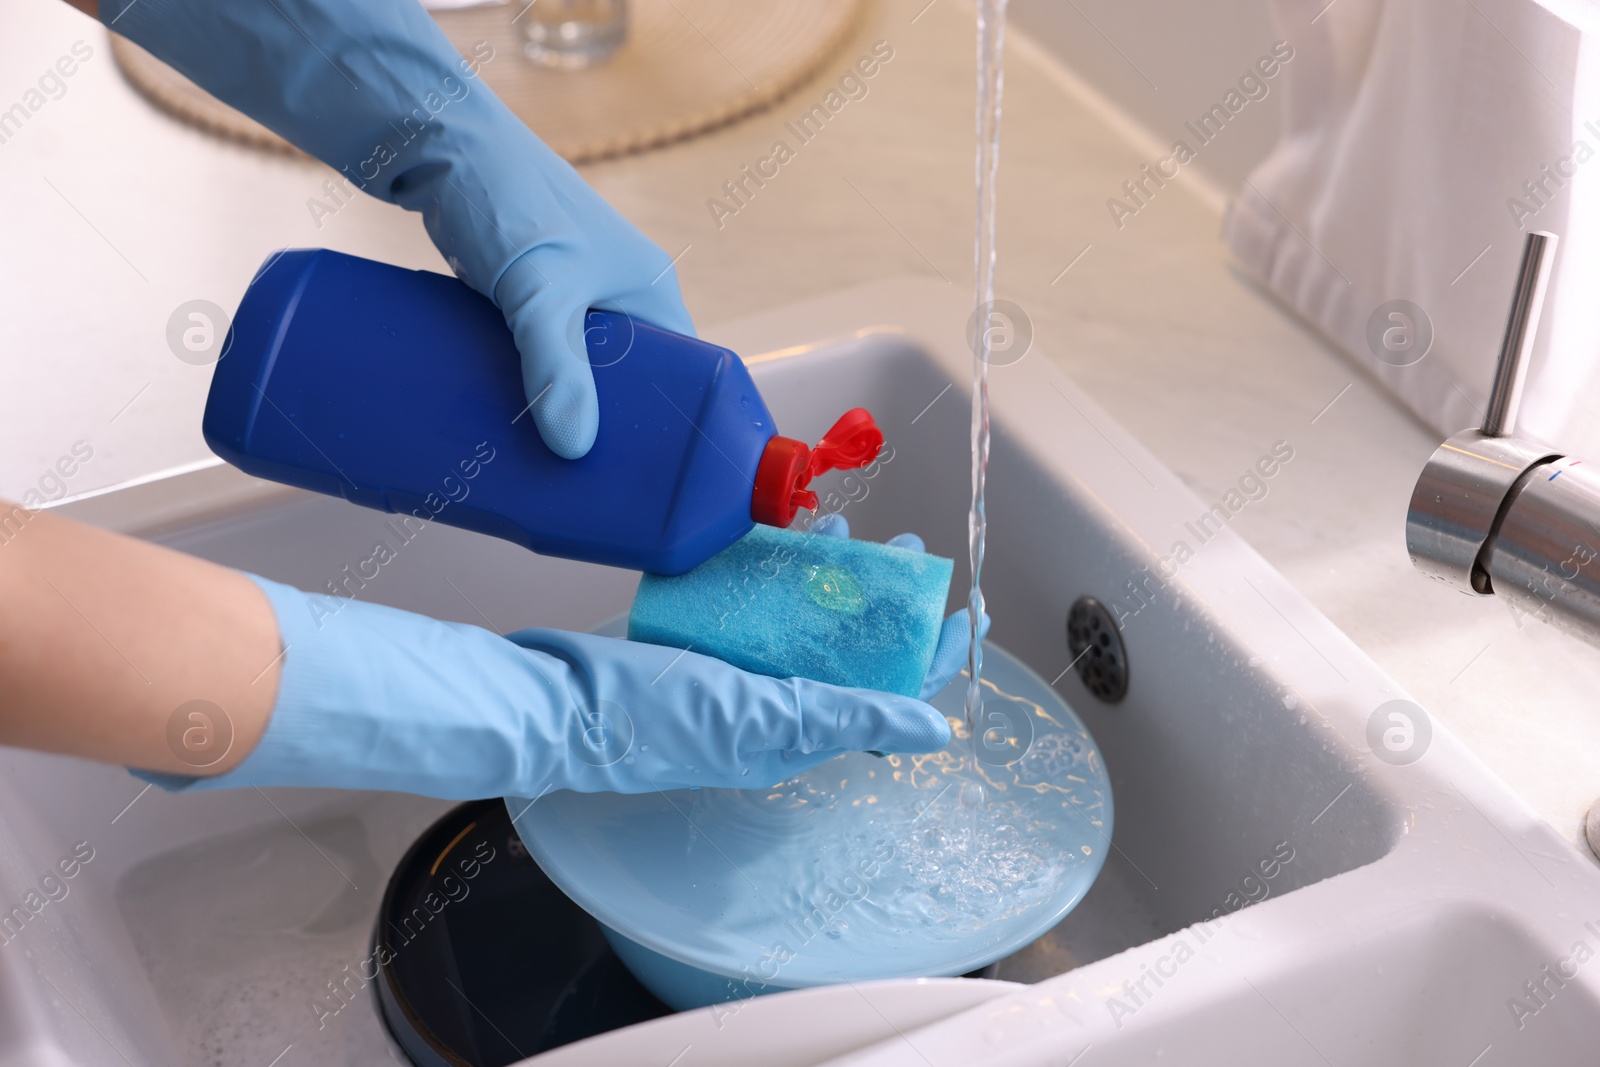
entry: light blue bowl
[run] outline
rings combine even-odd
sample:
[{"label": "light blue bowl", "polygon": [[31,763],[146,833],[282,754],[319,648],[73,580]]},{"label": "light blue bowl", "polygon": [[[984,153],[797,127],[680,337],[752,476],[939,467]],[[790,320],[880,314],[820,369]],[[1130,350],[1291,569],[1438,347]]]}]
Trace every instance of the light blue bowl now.
[{"label": "light blue bowl", "polygon": [[753,982],[704,970],[648,949],[602,924],[601,929],[607,941],[631,973],[655,996],[674,1010],[682,1011],[784,990],[791,987]]},{"label": "light blue bowl", "polygon": [[932,701],[950,719],[957,735],[943,752],[919,756],[846,755],[768,790],[682,790],[641,795],[552,793],[535,802],[508,799],[520,837],[548,877],[602,924],[614,950],[639,980],[666,1004],[680,1010],[786,989],[888,978],[953,976],[979,969],[1037,939],[1075,906],[1098,875],[1110,846],[1113,818],[1110,782],[1096,746],[1079,719],[1047,683],[1002,649],[985,642],[981,745],[975,750],[963,720],[964,676]]}]

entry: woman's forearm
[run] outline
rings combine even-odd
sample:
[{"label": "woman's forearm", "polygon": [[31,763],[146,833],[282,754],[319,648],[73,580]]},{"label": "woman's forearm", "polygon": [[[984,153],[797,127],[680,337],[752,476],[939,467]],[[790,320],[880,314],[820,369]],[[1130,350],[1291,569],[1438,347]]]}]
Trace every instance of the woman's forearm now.
[{"label": "woman's forearm", "polygon": [[[273,609],[255,584],[238,572],[135,539],[0,501],[0,744],[40,749],[154,770],[191,775],[220,773],[236,765],[258,741],[275,702],[281,650]],[[230,731],[232,738],[222,752],[215,742]]]}]

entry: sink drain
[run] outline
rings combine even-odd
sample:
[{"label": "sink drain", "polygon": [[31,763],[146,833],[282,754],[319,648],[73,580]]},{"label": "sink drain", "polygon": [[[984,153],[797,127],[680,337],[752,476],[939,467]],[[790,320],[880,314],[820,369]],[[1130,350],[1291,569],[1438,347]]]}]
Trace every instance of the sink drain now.
[{"label": "sink drain", "polygon": [[1091,694],[1106,703],[1118,703],[1127,693],[1129,671],[1126,649],[1113,617],[1104,605],[1093,597],[1083,595],[1073,603],[1066,621],[1067,644],[1080,678]]}]

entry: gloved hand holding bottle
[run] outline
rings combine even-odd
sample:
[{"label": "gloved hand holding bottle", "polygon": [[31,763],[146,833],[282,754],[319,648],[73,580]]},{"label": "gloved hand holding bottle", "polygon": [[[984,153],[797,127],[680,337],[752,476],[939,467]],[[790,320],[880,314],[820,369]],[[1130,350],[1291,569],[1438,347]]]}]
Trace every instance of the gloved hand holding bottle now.
[{"label": "gloved hand holding bottle", "polygon": [[587,454],[598,430],[598,408],[583,339],[584,314],[589,308],[616,311],[676,332],[694,335],[670,257],[613,209],[493,94],[479,76],[486,54],[461,57],[420,3],[408,0],[102,0],[99,18],[221,99],[332,167],[357,189],[422,214],[428,233],[455,273],[502,309],[521,355],[524,388],[538,432],[553,451],[569,460]]},{"label": "gloved hand holding bottle", "polygon": [[[393,789],[452,799],[539,794],[554,789],[641,791],[694,785],[765,787],[851,749],[924,753],[947,744],[950,727],[933,707],[907,697],[752,675],[693,653],[547,629],[510,636],[359,602],[330,614],[323,599],[144,542],[0,502],[5,538],[0,558],[0,742],[139,767],[171,789],[266,785]],[[534,420],[550,449],[568,459],[586,454],[596,435],[597,409],[582,333],[587,308],[613,309],[679,332],[691,331],[667,256],[617,215],[492,95],[413,0],[107,0],[101,20],[375,194],[422,213],[428,230],[458,275],[498,304],[515,336]],[[932,677],[958,660],[940,653]],[[94,14],[94,0],[73,0]]]}]

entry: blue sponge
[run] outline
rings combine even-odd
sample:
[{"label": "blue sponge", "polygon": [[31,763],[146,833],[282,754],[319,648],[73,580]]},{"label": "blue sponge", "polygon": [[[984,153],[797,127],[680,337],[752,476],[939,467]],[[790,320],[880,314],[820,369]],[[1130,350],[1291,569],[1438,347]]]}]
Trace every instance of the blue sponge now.
[{"label": "blue sponge", "polygon": [[798,676],[838,685],[873,689],[917,697],[937,645],[953,566],[951,560],[884,544],[760,527],[689,573],[673,577],[643,576],[629,618],[629,639],[694,650],[753,672],[776,677]]}]

